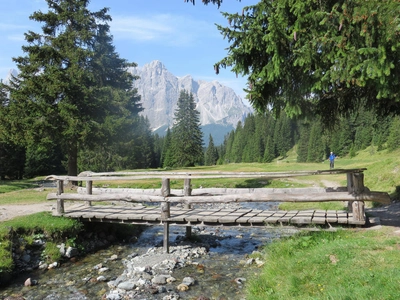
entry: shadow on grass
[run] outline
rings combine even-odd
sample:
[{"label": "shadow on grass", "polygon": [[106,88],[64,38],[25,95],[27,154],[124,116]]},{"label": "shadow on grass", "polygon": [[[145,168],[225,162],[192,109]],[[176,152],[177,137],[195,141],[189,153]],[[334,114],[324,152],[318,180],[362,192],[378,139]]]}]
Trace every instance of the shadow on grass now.
[{"label": "shadow on grass", "polygon": [[0,183],[0,193],[5,193],[23,189],[32,188],[37,186],[38,185],[31,182],[25,181],[1,180]]},{"label": "shadow on grass", "polygon": [[270,185],[270,181],[257,179],[249,179],[244,181],[244,183],[237,184],[236,183],[235,188],[264,188]]}]

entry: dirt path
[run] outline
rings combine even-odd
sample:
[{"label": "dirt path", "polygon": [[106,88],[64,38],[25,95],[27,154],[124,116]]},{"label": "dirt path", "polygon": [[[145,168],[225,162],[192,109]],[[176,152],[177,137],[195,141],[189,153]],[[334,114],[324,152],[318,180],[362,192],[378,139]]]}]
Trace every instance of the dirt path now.
[{"label": "dirt path", "polygon": [[39,212],[46,211],[52,211],[55,207],[55,203],[39,203],[35,204],[24,204],[14,205],[16,204],[10,205],[0,205],[0,221],[3,221],[11,219],[20,216],[27,215]]}]

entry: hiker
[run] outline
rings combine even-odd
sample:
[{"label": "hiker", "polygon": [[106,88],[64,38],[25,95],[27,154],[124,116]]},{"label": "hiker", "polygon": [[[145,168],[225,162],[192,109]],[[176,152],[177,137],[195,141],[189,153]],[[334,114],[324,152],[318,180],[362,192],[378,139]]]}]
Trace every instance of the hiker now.
[{"label": "hiker", "polygon": [[334,167],[334,161],[336,157],[334,153],[332,152],[330,152],[329,161],[330,159],[330,169],[333,169]]}]

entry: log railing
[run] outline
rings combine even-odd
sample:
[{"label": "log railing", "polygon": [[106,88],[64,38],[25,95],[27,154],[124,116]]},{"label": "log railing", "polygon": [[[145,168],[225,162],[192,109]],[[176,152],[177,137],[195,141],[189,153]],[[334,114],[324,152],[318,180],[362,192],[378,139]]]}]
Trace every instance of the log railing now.
[{"label": "log railing", "polygon": [[[77,176],[48,176],[46,180],[57,180],[57,193],[51,193],[47,195],[48,200],[57,200],[57,213],[61,216],[64,212],[64,200],[85,201],[86,205],[91,205],[92,202],[107,201],[146,202],[161,202],[161,218],[164,222],[164,238],[168,239],[169,226],[167,221],[170,216],[170,203],[182,203],[185,208],[190,208],[192,204],[205,203],[259,202],[314,202],[337,201],[348,201],[348,208],[353,214],[354,221],[365,222],[364,202],[369,201],[385,203],[390,203],[390,198],[387,193],[370,191],[364,184],[364,169],[338,169],[334,170],[278,172],[194,172],[190,173],[176,172],[136,172],[114,173],[100,173],[84,172]],[[255,178],[272,179],[316,175],[330,175],[333,174],[347,174],[347,186],[336,188],[284,188],[218,189],[214,188],[192,189],[191,180],[203,178]],[[150,190],[135,190],[131,192],[118,192],[99,194],[93,190],[93,182],[104,181],[149,179],[159,178],[163,181],[160,189]],[[64,185],[65,181],[86,181],[86,194],[64,193]],[[171,190],[170,183],[172,179],[180,179],[184,181],[183,189],[179,191]],[[191,229],[187,226],[187,235],[190,235]]]}]

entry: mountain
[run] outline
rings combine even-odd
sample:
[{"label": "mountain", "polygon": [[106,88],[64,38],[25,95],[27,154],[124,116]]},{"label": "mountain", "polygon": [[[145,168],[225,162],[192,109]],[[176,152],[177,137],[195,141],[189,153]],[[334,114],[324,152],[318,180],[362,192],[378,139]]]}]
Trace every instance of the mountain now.
[{"label": "mountain", "polygon": [[208,137],[211,132],[216,145],[222,143],[224,135],[234,129],[239,121],[243,121],[248,114],[252,113],[252,109],[244,104],[239,96],[230,88],[222,85],[216,81],[209,82],[201,80],[196,81],[189,75],[182,77],[177,77],[168,71],[162,62],[155,60],[141,67],[130,68],[131,74],[141,77],[133,83],[141,96],[141,100],[144,110],[142,114],[147,117],[153,130],[161,135],[163,135],[168,127],[172,127],[180,91],[184,89],[192,92],[197,105],[196,108],[200,113],[200,122],[203,129],[205,145],[208,146]]}]

